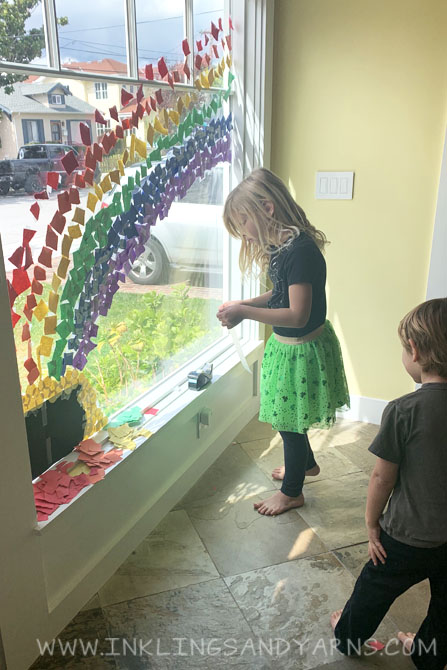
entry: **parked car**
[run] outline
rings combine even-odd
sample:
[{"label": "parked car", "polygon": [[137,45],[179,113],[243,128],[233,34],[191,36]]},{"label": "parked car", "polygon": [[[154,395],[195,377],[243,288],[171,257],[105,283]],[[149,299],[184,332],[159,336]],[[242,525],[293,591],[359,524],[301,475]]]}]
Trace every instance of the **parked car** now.
[{"label": "parked car", "polygon": [[60,144],[29,144],[21,147],[18,152],[17,159],[7,159],[0,161],[0,195],[6,195],[11,188],[17,191],[23,188],[27,193],[32,194],[43,189],[46,183],[46,173],[50,171],[58,172],[61,176],[60,186],[64,187],[72,182],[74,173],[69,177],[61,164],[61,159],[68,151],[73,150],[77,156],[82,170],[83,164],[82,153],[78,147]]},{"label": "parked car", "polygon": [[[221,274],[223,263],[223,228],[222,213],[224,194],[224,166],[217,166],[201,180],[196,181],[188,191],[185,197],[172,203],[168,217],[158,221],[151,231],[151,236],[145,246],[145,250],[134,262],[128,274],[129,279],[138,284],[156,284],[168,282],[170,268],[194,272],[207,272],[211,274]],[[126,168],[126,175],[131,175],[138,167]],[[113,192],[108,199],[112,199]]]}]

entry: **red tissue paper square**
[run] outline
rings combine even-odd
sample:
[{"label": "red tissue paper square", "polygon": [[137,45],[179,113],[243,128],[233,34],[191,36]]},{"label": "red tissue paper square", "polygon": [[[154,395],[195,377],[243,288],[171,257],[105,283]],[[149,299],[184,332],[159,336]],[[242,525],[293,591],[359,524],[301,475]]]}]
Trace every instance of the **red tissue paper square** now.
[{"label": "red tissue paper square", "polygon": [[145,67],[145,75],[146,79],[150,80],[154,80],[153,65],[151,64],[147,64]]},{"label": "red tissue paper square", "polygon": [[80,132],[81,138],[82,143],[86,146],[89,146],[91,143],[91,136],[90,127],[85,123],[81,122],[79,125]]},{"label": "red tissue paper square", "polygon": [[162,79],[168,74],[168,69],[166,65],[165,61],[163,57],[161,57],[158,61],[157,66],[159,74]]},{"label": "red tissue paper square", "polygon": [[66,213],[71,210],[71,205],[68,192],[66,191],[61,192],[63,193],[58,194],[57,198],[58,200],[58,209],[61,215],[62,214]]},{"label": "red tissue paper square", "polygon": [[121,90],[121,104],[124,108],[134,97],[134,95],[123,88]]},{"label": "red tissue paper square", "polygon": [[186,38],[182,41],[182,47],[185,58],[186,57],[191,53],[188,41]]},{"label": "red tissue paper square", "polygon": [[101,113],[98,109],[95,109],[95,122],[99,124],[106,125],[107,122]]},{"label": "red tissue paper square", "polygon": [[61,211],[56,211],[56,212],[50,224],[54,229],[57,233],[62,234],[63,231],[65,226],[66,220],[64,216],[59,212]]},{"label": "red tissue paper square", "polygon": [[47,176],[46,179],[47,185],[51,187],[53,189],[57,189],[59,184],[59,175],[57,172],[49,171],[51,172],[47,172]]},{"label": "red tissue paper square", "polygon": [[117,108],[118,107],[114,106],[110,108],[109,107],[109,111],[111,118],[119,122],[119,118]]},{"label": "red tissue paper square", "polygon": [[66,172],[70,175],[79,165],[78,161],[75,154],[73,150],[71,150],[62,157],[61,162]]}]

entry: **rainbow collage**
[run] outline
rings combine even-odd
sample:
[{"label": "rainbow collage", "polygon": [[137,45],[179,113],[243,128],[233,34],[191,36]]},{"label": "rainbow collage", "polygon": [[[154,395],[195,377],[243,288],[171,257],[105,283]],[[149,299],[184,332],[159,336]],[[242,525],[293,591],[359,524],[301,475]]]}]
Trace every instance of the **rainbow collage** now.
[{"label": "rainbow collage", "polygon": [[[23,230],[23,244],[8,258],[15,267],[8,285],[13,327],[21,327],[21,340],[29,348],[25,364],[28,384],[22,396],[24,413],[35,410],[47,400],[54,400],[74,383],[80,384],[89,401],[84,436],[88,438],[108,422],[96,404],[95,393],[82,372],[90,353],[96,346],[99,316],[106,316],[116,294],[135,260],[143,253],[153,227],[167,216],[173,201],[183,198],[194,183],[219,163],[231,161],[231,114],[224,116],[223,108],[230,95],[232,82],[231,31],[234,27],[229,19],[229,34],[225,36],[221,19],[206,35],[204,44],[198,41],[193,74],[188,66],[189,45],[186,39],[181,42],[185,59],[182,72],[195,85],[188,92],[176,93],[176,85],[179,81],[178,71],[170,72],[162,58],[157,62],[158,75],[170,85],[145,98],[142,82],[135,96],[122,88],[121,101],[123,106],[133,103],[131,117],[120,121],[116,107],[110,108],[110,118],[117,122],[114,128],[106,131],[100,142],[92,143],[90,129],[86,124],[80,124],[80,134],[86,148],[85,165],[81,169],[75,152],[69,151],[61,161],[73,184],[57,194],[57,208],[47,228],[45,243],[39,254],[37,262],[33,261],[30,242],[35,233],[31,228]],[[114,170],[104,173],[100,164],[121,138],[127,144]],[[39,200],[48,199],[50,190],[58,187],[58,173],[48,172],[46,188],[35,196],[35,201],[30,209],[33,216],[39,218]],[[39,342],[32,344],[33,320],[43,321],[44,329]],[[145,117],[145,142],[131,132]],[[162,94],[172,89],[176,100],[168,109]],[[148,85],[156,87],[151,64],[145,70]],[[81,206],[80,189],[90,188],[85,207]],[[21,311],[13,309],[20,294],[27,296]],[[97,109],[94,120],[99,124],[109,122]],[[225,79],[227,88],[212,88],[213,82]],[[207,91],[206,103],[198,104],[200,91]],[[124,168],[131,165],[135,167],[130,177]],[[79,247],[71,253],[73,240],[78,240]],[[102,175],[95,181],[97,171]]]}]

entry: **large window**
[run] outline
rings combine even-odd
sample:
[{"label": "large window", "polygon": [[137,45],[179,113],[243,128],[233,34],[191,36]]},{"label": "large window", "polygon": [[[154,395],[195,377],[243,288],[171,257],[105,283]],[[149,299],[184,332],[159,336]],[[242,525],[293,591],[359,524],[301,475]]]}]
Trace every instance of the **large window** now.
[{"label": "large window", "polygon": [[[98,112],[88,101],[89,82],[81,79],[70,80],[70,88],[88,99],[73,95],[70,106],[84,110],[81,118],[64,120],[70,142],[55,156],[53,147],[43,141],[61,141],[62,124],[45,119],[27,122],[27,142],[41,140],[32,159],[28,147],[20,151],[21,160],[5,169],[2,176],[6,191],[0,201],[0,221],[14,220],[15,226],[1,229],[6,270],[11,289],[15,340],[25,411],[35,407],[32,390],[48,383],[54,388],[73,369],[82,370],[94,391],[97,410],[107,418],[138,400],[155,385],[225,336],[215,314],[223,298],[224,257],[223,202],[228,189],[231,152],[228,94],[223,88],[223,67],[215,74],[215,90],[172,90],[147,84],[131,92],[129,85],[109,84],[109,91],[119,98],[115,118],[98,119]],[[72,153],[73,164],[64,164],[64,155]],[[32,180],[22,177],[31,168]],[[48,86],[58,82],[49,76]],[[33,239],[24,243],[28,233]]]}]

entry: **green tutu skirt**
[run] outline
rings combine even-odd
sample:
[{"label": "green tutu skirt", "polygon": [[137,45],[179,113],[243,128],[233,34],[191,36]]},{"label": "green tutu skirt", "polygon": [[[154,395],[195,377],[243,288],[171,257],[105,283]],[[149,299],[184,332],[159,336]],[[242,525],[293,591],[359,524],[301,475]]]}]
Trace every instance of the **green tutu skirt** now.
[{"label": "green tutu skirt", "polygon": [[348,389],[339,341],[330,322],[326,320],[323,332],[314,340],[298,344],[280,343],[273,333],[267,343],[263,358],[261,372],[259,421],[270,423],[275,430],[305,433],[311,428],[329,428],[335,423],[337,408],[348,408],[350,403]]}]

